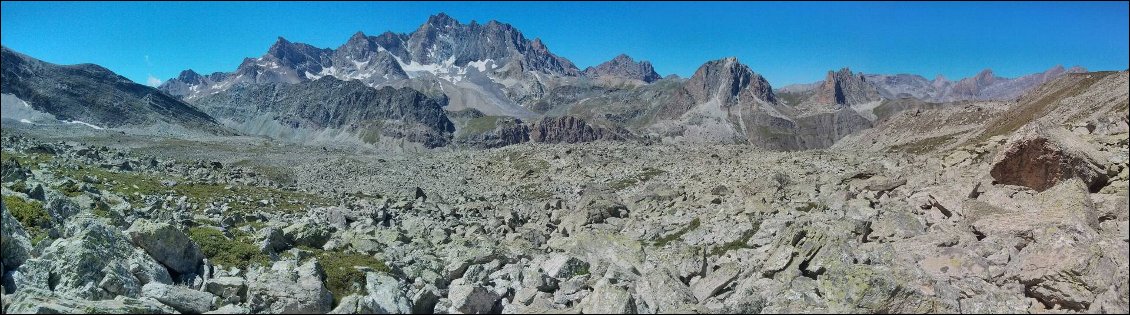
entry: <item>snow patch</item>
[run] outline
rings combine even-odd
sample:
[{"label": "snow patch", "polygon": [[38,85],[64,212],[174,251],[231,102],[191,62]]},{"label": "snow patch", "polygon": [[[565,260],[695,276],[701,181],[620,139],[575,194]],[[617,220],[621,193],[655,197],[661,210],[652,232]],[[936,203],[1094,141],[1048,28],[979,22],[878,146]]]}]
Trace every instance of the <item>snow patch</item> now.
[{"label": "snow patch", "polygon": [[473,61],[468,63],[468,67],[473,67],[479,70],[479,72],[485,72],[487,68],[487,63],[491,64],[492,69],[496,67],[493,60],[491,59],[487,59],[485,60]]},{"label": "snow patch", "polygon": [[29,124],[33,124],[32,122],[27,119],[20,119],[19,122]]},{"label": "snow patch", "polygon": [[97,130],[104,130],[105,128],[91,124],[85,122],[74,120],[76,121],[62,121],[69,124],[79,124],[87,126]]}]

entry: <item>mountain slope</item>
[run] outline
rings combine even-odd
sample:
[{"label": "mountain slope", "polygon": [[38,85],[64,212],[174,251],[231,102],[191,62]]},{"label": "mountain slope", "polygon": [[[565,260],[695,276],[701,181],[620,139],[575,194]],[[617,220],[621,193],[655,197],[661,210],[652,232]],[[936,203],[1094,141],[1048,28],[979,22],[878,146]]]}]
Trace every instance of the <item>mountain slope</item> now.
[{"label": "mountain slope", "polygon": [[79,121],[107,128],[145,126],[161,123],[179,125],[192,129],[219,131],[223,129],[214,119],[203,112],[154,88],[135,83],[104,68],[93,64],[59,65],[44,62],[2,47],[2,81],[0,88],[4,94],[12,94],[36,110],[50,114],[63,121]]},{"label": "mountain slope", "polygon": [[444,146],[450,141],[454,126],[443,110],[443,99],[437,100],[411,89],[386,87],[375,89],[356,81],[341,81],[331,77],[325,77],[317,80],[295,84],[276,83],[238,86],[222,93],[204,97],[197,101],[197,105],[210,114],[218,117],[230,126],[243,132],[290,140],[309,141],[355,139],[370,143],[378,142],[382,138],[402,139],[431,147]]}]

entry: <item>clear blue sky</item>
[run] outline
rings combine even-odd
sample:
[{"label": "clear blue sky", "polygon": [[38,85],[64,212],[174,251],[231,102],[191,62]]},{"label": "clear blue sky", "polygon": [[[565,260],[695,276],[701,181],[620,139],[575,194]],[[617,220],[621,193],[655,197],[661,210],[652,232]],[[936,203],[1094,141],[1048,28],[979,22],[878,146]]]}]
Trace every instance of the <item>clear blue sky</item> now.
[{"label": "clear blue sky", "polygon": [[866,73],[915,73],[931,78],[938,73],[952,79],[974,75],[988,66],[1001,76],[1012,77],[1040,71],[1055,65],[1081,65],[1092,70],[1120,70],[1128,68],[1128,2],[1085,3],[1067,2],[1011,3],[667,3],[573,3],[567,2],[507,3],[324,3],[47,3],[3,2],[0,41],[7,47],[56,64],[96,63],[143,84],[152,76],[163,81],[189,68],[205,73],[234,70],[244,57],[262,56],[278,36],[320,47],[336,48],[357,30],[374,35],[389,30],[403,34],[414,30],[435,12],[445,12],[461,22],[496,20],[514,25],[529,38],[542,38],[552,52],[569,59],[582,69],[623,53],[652,62],[659,73],[688,77],[705,61],[734,55],[777,86],[821,80],[828,70],[847,66]]}]

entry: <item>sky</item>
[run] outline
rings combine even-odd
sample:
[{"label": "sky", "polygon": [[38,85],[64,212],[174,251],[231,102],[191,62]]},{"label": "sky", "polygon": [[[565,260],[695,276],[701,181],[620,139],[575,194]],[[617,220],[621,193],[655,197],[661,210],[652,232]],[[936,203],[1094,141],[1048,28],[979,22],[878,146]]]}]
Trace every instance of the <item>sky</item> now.
[{"label": "sky", "polygon": [[1056,65],[1083,66],[1091,70],[1127,70],[1130,9],[1127,2],[936,2],[797,3],[673,2],[407,2],[139,2],[0,2],[0,43],[9,48],[57,64],[96,63],[139,83],[155,85],[189,68],[201,73],[233,71],[245,57],[261,57],[278,37],[326,48],[337,48],[358,30],[374,36],[387,31],[407,34],[422,25],[431,14],[444,12],[461,22],[497,20],[517,27],[528,39],[541,38],[551,52],[571,60],[581,69],[599,64],[622,53],[651,62],[661,75],[675,74],[688,78],[706,61],[733,56],[777,86],[822,80],[828,71],[846,67],[865,73],[910,73],[932,78],[939,74],[952,79],[972,76],[989,67],[999,76],[1014,77],[1042,71]]}]

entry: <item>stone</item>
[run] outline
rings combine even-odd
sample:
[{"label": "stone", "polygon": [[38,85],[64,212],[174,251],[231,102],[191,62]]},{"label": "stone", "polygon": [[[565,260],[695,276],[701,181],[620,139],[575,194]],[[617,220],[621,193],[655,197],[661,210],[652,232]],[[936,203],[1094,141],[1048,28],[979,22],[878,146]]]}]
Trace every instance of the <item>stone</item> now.
[{"label": "stone", "polygon": [[994,159],[990,175],[1000,184],[1016,185],[1028,187],[1037,191],[1044,191],[1067,179],[1078,178],[1084,182],[1090,191],[1095,192],[1107,184],[1109,179],[1100,161],[1106,160],[1096,151],[1085,146],[1083,140],[1061,128],[1049,130],[1032,126],[1023,128],[1010,138],[1001,151]]},{"label": "stone", "polygon": [[322,277],[324,273],[316,260],[311,260],[297,267],[295,261],[283,261],[275,262],[270,268],[254,267],[247,273],[248,293],[247,300],[252,312],[287,313],[325,313],[331,310],[332,302],[332,294],[324,287]]},{"label": "stone", "polygon": [[209,279],[204,282],[203,290],[216,295],[225,303],[237,304],[244,301],[247,291],[247,284],[245,279],[238,277],[224,276],[226,277],[218,277]]},{"label": "stone", "polygon": [[216,296],[211,293],[193,290],[186,287],[156,283],[150,283],[143,286],[142,291],[142,296],[153,298],[160,302],[173,308],[182,313],[188,313],[197,314],[211,311],[214,307]]},{"label": "stone", "polygon": [[718,269],[708,273],[705,277],[692,285],[692,291],[695,297],[700,301],[704,301],[735,280],[740,272],[740,268],[733,264],[726,264]]},{"label": "stone", "polygon": [[637,283],[636,292],[652,312],[659,313],[665,313],[676,312],[686,305],[693,304],[697,302],[691,290],[681,282],[673,277],[665,269],[659,268],[645,273],[641,281]]},{"label": "stone", "polygon": [[582,313],[589,314],[635,314],[635,302],[631,294],[623,288],[618,286],[609,284],[608,281],[603,281],[594,288],[592,293],[585,297],[581,304]]},{"label": "stone", "polygon": [[306,222],[300,222],[292,225],[283,229],[283,234],[288,241],[295,245],[307,246],[313,248],[321,248],[329,239],[332,233],[331,229],[327,226],[319,224]]},{"label": "stone", "polygon": [[448,298],[451,304],[450,307],[451,312],[457,312],[467,314],[483,314],[492,312],[496,304],[502,297],[488,288],[479,285],[462,283],[462,281],[455,281],[448,287]]},{"label": "stone", "polygon": [[376,272],[369,272],[365,274],[366,280],[365,288],[368,295],[361,299],[358,303],[359,307],[367,313],[388,314],[399,314],[412,313],[412,308],[403,283],[384,273]]},{"label": "stone", "polygon": [[182,231],[166,223],[157,223],[145,219],[141,219],[134,222],[126,232],[133,244],[145,250],[152,257],[175,272],[183,274],[196,273],[200,266],[204,257],[198,245],[194,242]]},{"label": "stone", "polygon": [[206,312],[202,314],[250,314],[250,310],[246,307],[238,305],[229,304],[220,307],[213,311]]},{"label": "stone", "polygon": [[[120,295],[135,298],[140,295],[142,285],[151,282],[171,283],[171,278],[165,268],[142,250],[132,246],[123,232],[87,214],[79,214],[67,222],[65,234],[70,237],[58,239],[45,247],[39,257],[43,261],[21,271],[26,275],[39,274],[50,275],[55,293],[81,299],[98,300],[110,299]],[[49,289],[46,285],[41,289]]]},{"label": "stone", "polygon": [[283,234],[282,230],[273,227],[269,227],[259,231],[257,237],[260,251],[264,253],[277,253],[285,250],[291,246],[291,244]]},{"label": "stone", "polygon": [[567,279],[579,274],[588,273],[589,264],[575,257],[559,254],[554,254],[542,264],[542,270],[544,270],[549,277],[560,279]]},{"label": "stone", "polygon": [[14,269],[20,265],[30,257],[32,247],[28,235],[19,221],[12,216],[4,205],[0,200],[0,255],[3,258],[1,262],[5,269]]},{"label": "stone", "polygon": [[22,290],[11,296],[11,301],[4,303],[4,314],[142,314],[173,314],[178,311],[155,301],[119,296],[112,299],[96,300],[87,300],[57,295],[47,290],[35,289]]}]

